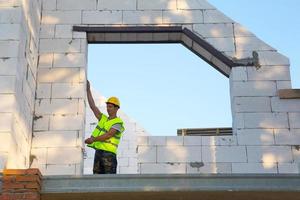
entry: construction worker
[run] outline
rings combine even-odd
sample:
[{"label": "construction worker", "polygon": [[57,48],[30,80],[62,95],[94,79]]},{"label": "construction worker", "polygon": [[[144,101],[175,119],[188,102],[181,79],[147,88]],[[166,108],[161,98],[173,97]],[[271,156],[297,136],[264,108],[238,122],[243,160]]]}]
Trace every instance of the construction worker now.
[{"label": "construction worker", "polygon": [[87,96],[89,105],[95,116],[99,121],[96,127],[92,133],[91,137],[86,139],[85,142],[88,146],[95,149],[94,163],[93,168],[93,174],[116,174],[117,164],[117,160],[116,156],[117,152],[117,148],[122,134],[124,130],[123,121],[117,116],[117,112],[120,107],[120,100],[116,97],[111,97],[107,100],[106,104],[108,116],[102,113],[96,106],[90,90],[90,84],[87,80]]}]

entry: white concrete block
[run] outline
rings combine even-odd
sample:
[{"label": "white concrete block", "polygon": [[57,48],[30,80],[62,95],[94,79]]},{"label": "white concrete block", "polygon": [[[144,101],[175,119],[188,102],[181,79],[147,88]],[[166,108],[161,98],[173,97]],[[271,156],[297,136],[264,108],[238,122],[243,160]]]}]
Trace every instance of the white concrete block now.
[{"label": "white concrete block", "polygon": [[85,85],[82,83],[53,83],[52,88],[52,98],[84,98],[85,96]]},{"label": "white concrete block", "polygon": [[81,148],[75,147],[63,148],[59,147],[61,148],[48,148],[47,155],[47,164],[72,164],[81,163],[82,161],[82,153]]},{"label": "white concrete block", "polygon": [[300,128],[300,113],[290,113],[288,114],[289,118],[290,128]]},{"label": "white concrete block", "polygon": [[52,82],[61,83],[79,83],[81,79],[80,74],[80,68],[40,68],[38,72],[38,82],[43,83],[54,83]]},{"label": "white concrete block", "polygon": [[148,137],[148,145],[166,145],[166,137],[162,136],[152,136]]},{"label": "white concrete block", "polygon": [[279,97],[272,97],[271,100],[272,110],[276,112],[300,112],[300,100],[298,99],[279,99]]},{"label": "white concrete block", "polygon": [[80,53],[70,53],[66,54],[54,54],[54,60],[53,67],[85,67],[86,65],[86,54]]},{"label": "white concrete block", "polygon": [[147,145],[148,143],[148,136],[138,136],[137,139],[137,143],[139,146],[143,145]]},{"label": "white concrete block", "polygon": [[36,119],[34,119],[34,125],[33,127],[34,131],[42,131],[49,130],[50,118],[50,116],[48,115],[39,115],[41,116],[36,116]]},{"label": "white concrete block", "polygon": [[245,96],[243,97],[250,96],[276,96],[277,91],[276,87],[276,83],[271,81],[267,81],[243,82],[239,82],[236,81],[232,82],[231,94],[232,94],[235,96]]},{"label": "white concrete block", "polygon": [[99,1],[95,0],[84,0],[86,1],[78,0],[57,0],[57,10],[95,10],[97,5],[96,1],[97,2]]},{"label": "white concrete block", "polygon": [[249,80],[289,80],[291,79],[290,76],[289,66],[262,66],[258,69],[257,69],[253,67],[247,67],[248,79]]},{"label": "white concrete block", "polygon": [[245,127],[245,124],[244,113],[235,113],[234,117],[233,118],[233,128],[237,129],[241,129]]},{"label": "white concrete block", "polygon": [[296,145],[292,146],[292,152],[293,154],[294,162],[297,162],[299,165],[300,161],[300,146],[299,145]]},{"label": "white concrete block", "polygon": [[162,22],[162,11],[123,11],[123,24],[161,24]]},{"label": "white concrete block", "polygon": [[208,38],[206,37],[219,38],[223,38],[228,37],[232,38],[233,36],[233,26],[232,24],[227,24],[223,23],[219,24],[194,24],[192,29],[203,37]]},{"label": "white concrete block", "polygon": [[166,145],[169,146],[182,146],[183,144],[183,137],[181,136],[170,136],[166,137]]},{"label": "white concrete block", "polygon": [[271,145],[275,144],[274,140],[273,129],[241,129],[243,130],[238,130],[237,133],[238,145]]},{"label": "white concrete block", "polygon": [[155,163],[157,160],[157,150],[156,146],[138,146],[138,162],[141,163]]},{"label": "white concrete block", "polygon": [[63,165],[53,164],[47,164],[47,165],[43,167],[41,164],[39,168],[41,170],[43,175],[45,176],[58,175],[75,175],[76,173],[76,165],[74,164],[67,164]]},{"label": "white concrete block", "polygon": [[13,76],[16,75],[17,70],[17,66],[18,62],[17,58],[10,58],[6,59],[0,59],[0,75],[9,75]]},{"label": "white concrete block", "polygon": [[80,52],[80,39],[41,39],[40,42],[40,53],[73,53]]},{"label": "white concrete block", "polygon": [[188,163],[187,166],[187,174],[225,174],[231,174],[232,170],[231,169],[231,163],[204,163],[201,162],[197,163]]},{"label": "white concrete block", "polygon": [[146,0],[137,0],[137,9],[140,10],[176,10],[176,0],[154,0],[150,1]]},{"label": "white concrete block", "polygon": [[173,23],[203,23],[203,14],[201,10],[174,10],[170,11],[163,11],[162,17],[163,15],[162,23],[166,24]]},{"label": "white concrete block", "polygon": [[72,25],[56,25],[55,30],[55,38],[72,38]]},{"label": "white concrete block", "polygon": [[234,33],[236,37],[253,37],[256,36],[245,27],[238,23],[234,23]]},{"label": "white concrete block", "polygon": [[263,42],[263,41],[256,37],[235,37],[236,50],[239,51],[251,51],[258,50],[262,51],[271,50],[276,50],[267,44]]},{"label": "white concrete block", "polygon": [[201,160],[201,147],[199,146],[158,146],[157,149],[157,162],[161,163],[166,162],[178,162],[182,163],[187,162],[200,162]]},{"label": "white concrete block", "polygon": [[49,83],[41,83],[37,85],[37,90],[36,92],[37,98],[50,98],[51,96],[51,84]]},{"label": "white concrete block", "polygon": [[118,166],[123,167],[128,167],[129,165],[129,158],[127,157],[121,157],[117,159],[118,163]]},{"label": "white concrete block", "polygon": [[222,145],[228,146],[237,145],[237,140],[236,136],[203,136],[202,139],[202,145],[205,146],[214,146],[218,145],[219,146],[224,146]]},{"label": "white concrete block", "polygon": [[60,11],[54,10],[56,11],[43,11],[42,22],[43,26],[45,24],[80,24],[82,19],[81,18],[81,11]]},{"label": "white concrete block", "polygon": [[275,143],[279,145],[300,145],[300,131],[296,132],[297,131],[290,131],[287,129],[275,129],[274,132],[275,130],[274,136],[275,134]]},{"label": "white concrete block", "polygon": [[269,97],[234,97],[232,104],[233,108],[235,112],[271,112],[271,101]]},{"label": "white concrete block", "polygon": [[286,113],[246,113],[244,114],[245,124],[245,128],[289,128],[288,119],[288,118]]},{"label": "white concrete block", "polygon": [[[83,11],[82,16],[82,23],[85,24],[122,24],[122,12],[120,11]],[[125,12],[124,15],[125,17]]]},{"label": "white concrete block", "polygon": [[183,144],[186,146],[198,146],[202,145],[202,137],[198,136],[184,136],[183,139]]},{"label": "white concrete block", "polygon": [[120,166],[119,169],[119,173],[117,174],[136,174],[140,173],[138,172],[138,168],[137,166],[133,167],[133,166],[128,167],[124,167]]},{"label": "white concrete block", "polygon": [[49,25],[41,25],[40,32],[40,38],[54,38],[55,32],[55,25],[51,25],[53,24]]},{"label": "white concrete block", "polygon": [[20,38],[20,25],[18,24],[0,24],[0,40],[19,40]]},{"label": "white concrete block", "polygon": [[100,10],[136,10],[137,0],[99,0],[98,3],[97,9]]},{"label": "white concrete block", "polygon": [[203,11],[204,23],[232,23],[235,22],[228,17],[224,15],[224,14],[217,10],[205,10]]},{"label": "white concrete block", "polygon": [[10,7],[10,8],[1,9],[0,16],[0,23],[3,24],[17,24],[21,22],[21,15],[22,11],[20,7],[16,7],[14,8]]},{"label": "white concrete block", "polygon": [[83,116],[81,115],[54,115],[50,117],[50,130],[69,130],[67,131],[76,130],[82,130],[84,126],[83,125]]},{"label": "white concrete block", "polygon": [[0,76],[0,94],[11,94],[15,93],[15,91],[16,77],[14,76]]},{"label": "white concrete block", "polygon": [[284,163],[293,162],[293,159],[291,147],[287,146],[247,146],[248,163],[249,162],[253,162],[274,163],[278,162],[280,163]]},{"label": "white concrete block", "polygon": [[210,4],[206,1],[192,0],[177,0],[177,8],[180,9],[199,9],[204,10],[211,9],[215,9],[215,7]]},{"label": "white concrete block", "polygon": [[32,142],[32,147],[34,148],[59,147],[75,147],[77,143],[78,136],[78,132],[76,131],[43,131],[39,132],[35,132],[34,135]]},{"label": "white concrete block", "polygon": [[11,113],[0,113],[0,132],[8,132],[12,130],[13,117]]},{"label": "white concrete block", "polygon": [[143,174],[185,174],[186,172],[186,164],[182,163],[156,163],[145,163],[147,164],[142,163],[141,165],[140,163],[140,173]]},{"label": "white concrete block", "polygon": [[43,0],[42,7],[43,10],[56,10],[56,0]]},{"label": "white concrete block", "polygon": [[230,80],[235,81],[246,81],[248,80],[247,73],[247,68],[245,67],[233,67],[231,70],[230,76]]},{"label": "white concrete block", "polygon": [[8,40],[6,41],[0,41],[0,57],[18,57],[19,49],[19,43],[21,42],[17,41],[12,41]]},{"label": "white concrete block", "polygon": [[12,7],[16,7],[22,5],[20,4],[22,3],[17,0],[1,0],[0,3],[0,7],[7,8]]},{"label": "white concrete block", "polygon": [[8,95],[4,94],[5,95],[0,94],[0,113],[5,113],[14,112],[15,108],[16,101],[15,99],[15,95],[11,94],[6,94]]},{"label": "white concrete block", "polygon": [[279,174],[299,174],[299,168],[297,163],[280,163],[279,162],[278,167]]},{"label": "white concrete block", "polygon": [[272,65],[273,66],[285,66],[283,65],[289,66],[290,64],[289,59],[283,55],[275,51],[260,51],[258,52],[259,56],[259,61],[262,66]]},{"label": "white concrete block", "polygon": [[53,64],[52,65],[53,61],[53,53],[46,53],[44,54],[40,54],[39,59],[39,68],[51,68]]},{"label": "white concrete block", "polygon": [[47,158],[47,148],[32,148],[30,154],[32,155],[30,155],[33,160],[33,162],[31,166],[29,167],[37,167],[38,165],[42,165],[48,163],[46,162]]},{"label": "white concrete block", "polygon": [[214,47],[220,51],[224,52],[225,51],[234,51],[235,48],[234,39],[233,37],[230,37],[226,38],[207,38],[206,41],[212,45]]},{"label": "white concrete block", "polygon": [[212,163],[219,162],[245,162],[247,161],[246,148],[243,146],[203,146],[202,149],[202,161],[205,162],[214,162]]},{"label": "white concrete block", "polygon": [[78,100],[76,99],[41,99],[37,101],[36,102],[35,109],[35,113],[36,115],[53,114],[76,114],[78,111]]},{"label": "white concrete block", "polygon": [[276,174],[277,172],[277,164],[275,163],[266,164],[264,163],[232,163],[232,173],[245,174],[252,174],[250,173],[258,174],[267,173]]},{"label": "white concrete block", "polygon": [[277,90],[284,89],[292,89],[292,86],[291,81],[276,81],[277,89]]},{"label": "white concrete block", "polygon": [[12,137],[12,133],[10,132],[0,132],[0,139],[1,143],[0,148],[0,152],[8,152],[12,144],[12,142],[11,144],[13,138]]}]

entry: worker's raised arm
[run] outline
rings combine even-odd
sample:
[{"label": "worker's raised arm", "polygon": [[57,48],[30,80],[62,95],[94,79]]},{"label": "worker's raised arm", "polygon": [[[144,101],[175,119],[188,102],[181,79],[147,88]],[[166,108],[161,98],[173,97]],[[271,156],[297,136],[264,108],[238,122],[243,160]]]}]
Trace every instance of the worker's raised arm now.
[{"label": "worker's raised arm", "polygon": [[99,110],[95,104],[94,100],[92,96],[92,94],[90,88],[90,84],[88,80],[87,81],[87,96],[89,105],[95,116],[99,121],[100,119],[102,114],[100,110]]}]

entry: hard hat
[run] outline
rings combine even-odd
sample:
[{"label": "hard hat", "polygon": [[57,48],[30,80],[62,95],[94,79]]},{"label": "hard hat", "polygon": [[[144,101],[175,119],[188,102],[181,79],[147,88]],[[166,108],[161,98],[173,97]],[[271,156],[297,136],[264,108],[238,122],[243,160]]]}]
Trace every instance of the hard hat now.
[{"label": "hard hat", "polygon": [[106,103],[110,103],[115,105],[119,107],[120,107],[120,102],[118,98],[116,97],[110,97],[106,102]]}]

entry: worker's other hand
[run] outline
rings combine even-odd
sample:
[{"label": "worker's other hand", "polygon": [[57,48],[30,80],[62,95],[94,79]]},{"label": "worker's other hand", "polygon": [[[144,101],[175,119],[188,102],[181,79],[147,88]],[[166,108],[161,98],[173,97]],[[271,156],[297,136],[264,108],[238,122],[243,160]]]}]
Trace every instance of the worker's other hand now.
[{"label": "worker's other hand", "polygon": [[87,90],[90,90],[90,83],[87,79]]},{"label": "worker's other hand", "polygon": [[88,137],[85,141],[86,144],[91,144],[95,141],[94,140],[91,136],[89,139]]}]

